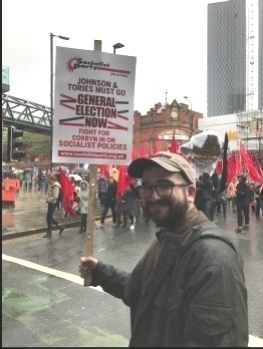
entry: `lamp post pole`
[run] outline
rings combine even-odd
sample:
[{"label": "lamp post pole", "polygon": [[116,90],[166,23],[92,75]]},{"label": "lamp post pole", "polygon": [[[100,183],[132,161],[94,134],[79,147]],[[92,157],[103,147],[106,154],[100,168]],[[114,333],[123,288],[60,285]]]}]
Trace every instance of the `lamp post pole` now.
[{"label": "lamp post pole", "polygon": [[63,40],[69,40],[69,38],[67,37],[62,36],[58,35],[54,35],[53,33],[48,34],[50,35],[50,116],[51,136],[51,147],[50,156],[51,170],[52,172],[53,164],[52,158],[53,140],[53,117],[54,113],[53,100],[53,37],[57,37]]},{"label": "lamp post pole", "polygon": [[113,53],[116,54],[116,49],[122,48],[126,45],[124,45],[120,43],[117,43],[113,45]]},{"label": "lamp post pole", "polygon": [[186,99],[189,101],[190,105],[191,114],[190,115],[190,123],[191,135],[192,137],[193,131],[193,118],[194,114],[192,108],[192,103],[190,99],[186,96],[182,97]]}]

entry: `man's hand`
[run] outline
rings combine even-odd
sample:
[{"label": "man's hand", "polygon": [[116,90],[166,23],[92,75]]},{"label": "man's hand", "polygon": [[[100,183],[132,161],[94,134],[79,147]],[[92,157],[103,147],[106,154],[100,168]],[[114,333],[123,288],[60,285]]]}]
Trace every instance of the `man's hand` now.
[{"label": "man's hand", "polygon": [[84,279],[88,279],[91,275],[92,271],[96,266],[98,262],[99,261],[95,258],[90,256],[88,257],[81,257],[80,260],[79,270],[80,276]]}]

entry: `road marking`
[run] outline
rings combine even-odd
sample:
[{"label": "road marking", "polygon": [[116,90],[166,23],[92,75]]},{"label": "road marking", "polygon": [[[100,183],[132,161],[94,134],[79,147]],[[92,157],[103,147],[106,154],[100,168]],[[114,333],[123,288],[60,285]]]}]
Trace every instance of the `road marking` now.
[{"label": "road marking", "polygon": [[[31,262],[21,259],[3,254],[2,255],[2,260],[15,263],[25,267],[51,275],[70,281],[78,284],[83,285],[84,281],[81,277],[76,275],[65,272],[64,272],[47,267]],[[96,287],[90,286],[90,288],[92,288],[96,290],[104,293],[104,292],[100,286]]]},{"label": "road marking", "polygon": [[261,338],[250,335],[249,336],[249,342],[248,346],[251,347],[258,347],[262,348],[263,346],[263,339],[261,339]]},{"label": "road marking", "polygon": [[[31,262],[25,260],[2,254],[2,260],[15,263],[25,267],[51,275],[70,281],[78,284],[83,285],[84,281],[81,277],[76,275],[64,272],[47,267]],[[249,347],[263,347],[263,339],[250,335],[249,336]],[[105,293],[102,288],[98,286],[99,287],[88,286],[91,288],[100,292],[101,292]]]}]

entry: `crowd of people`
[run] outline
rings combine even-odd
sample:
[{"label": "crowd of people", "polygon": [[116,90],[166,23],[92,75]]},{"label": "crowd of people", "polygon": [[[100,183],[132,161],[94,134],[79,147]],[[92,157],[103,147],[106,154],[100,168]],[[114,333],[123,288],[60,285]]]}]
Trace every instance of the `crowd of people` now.
[{"label": "crowd of people", "polygon": [[[196,182],[197,190],[195,198],[195,204],[197,208],[203,212],[210,221],[216,221],[216,216],[222,213],[226,220],[229,210],[236,214],[237,220],[237,227],[236,232],[240,233],[244,230],[248,230],[251,212],[255,213],[255,218],[259,220],[263,215],[263,192],[262,185],[251,181],[243,174],[236,176],[226,184],[225,190],[220,190],[220,176],[204,172]],[[140,197],[137,189],[141,184],[140,180],[136,179],[132,180],[124,191],[117,198],[117,178],[111,175],[107,176],[99,173],[97,181],[97,199],[102,210],[99,227],[103,228],[107,214],[110,211],[112,218],[113,227],[129,227],[132,231],[141,217],[145,220],[146,225],[149,224],[149,219],[142,208]],[[81,181],[75,181],[73,176],[69,178],[74,188],[74,192],[72,198],[72,207],[75,213],[80,215],[80,226],[79,233],[85,232],[88,212],[88,179]],[[62,209],[63,211],[63,218],[66,219],[68,215],[63,209],[62,200],[62,190],[60,186],[54,206],[49,204],[47,219],[48,230],[44,237],[51,237],[51,223],[58,226],[58,223],[53,219],[53,215],[56,209]],[[39,170],[36,177],[39,192],[42,188],[48,193],[51,175],[50,171]],[[21,181],[25,181],[25,186],[32,186],[32,175],[28,170],[24,173],[19,173],[18,177]],[[59,174],[55,174],[57,181],[59,184]]]},{"label": "crowd of people", "polygon": [[[252,181],[243,174],[234,177],[227,183],[225,189],[220,191],[220,176],[216,174],[211,175],[205,171],[196,181],[197,190],[195,198],[195,204],[198,209],[205,213],[206,217],[212,222],[216,221],[216,216],[222,213],[225,220],[230,210],[237,216],[237,227],[236,232],[240,232],[249,228],[249,224],[251,212],[255,213],[255,218],[259,220],[263,217],[263,192],[262,185]],[[131,181],[125,190],[117,195],[117,190],[118,178],[113,174],[107,176],[103,174],[98,174],[97,185],[97,200],[102,210],[99,227],[103,228],[107,214],[110,211],[112,218],[113,227],[128,227],[133,230],[141,216],[148,226],[150,220],[143,209],[137,188],[140,186],[141,182],[137,179]],[[72,198],[72,207],[76,214],[80,214],[81,222],[79,232],[85,232],[86,228],[88,200],[88,194],[83,196],[84,191],[88,192],[88,177],[81,179],[84,181],[75,181],[74,177],[69,177],[74,188],[74,192]],[[37,183],[37,187],[38,191],[42,190],[48,194],[50,176],[54,174],[59,184],[59,173],[53,173],[48,169],[44,170],[40,169],[34,174],[29,170],[21,171],[16,174],[12,173],[11,176],[19,179],[21,185],[28,189],[32,189],[33,182]],[[62,215],[63,219],[67,219],[68,213],[64,211],[62,201],[62,189],[61,186],[56,200],[55,209],[49,208],[47,217],[48,225],[48,232],[47,236],[50,236],[49,231],[50,224],[55,210],[62,209],[63,213]]]},{"label": "crowd of people", "polygon": [[205,172],[202,176],[200,176],[197,182],[197,193],[195,199],[195,203],[197,208],[205,213],[205,214],[210,221],[215,221],[215,215],[223,213],[224,218],[227,218],[227,212],[230,210],[237,215],[237,227],[236,232],[240,233],[243,230],[249,230],[250,213],[254,211],[256,219],[260,220],[263,215],[263,186],[258,183],[249,180],[245,174],[240,174],[231,179],[226,185],[224,189],[220,190],[220,177],[217,175],[210,176],[210,174]]}]

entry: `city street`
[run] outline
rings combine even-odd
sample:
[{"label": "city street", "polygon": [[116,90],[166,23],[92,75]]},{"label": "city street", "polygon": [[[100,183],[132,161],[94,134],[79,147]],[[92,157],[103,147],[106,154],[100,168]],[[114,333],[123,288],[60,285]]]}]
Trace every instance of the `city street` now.
[{"label": "city street", "polygon": [[[3,347],[42,347],[46,346],[55,347],[118,347],[127,346],[130,335],[130,327],[129,310],[121,301],[106,294],[99,288],[87,288],[83,286],[83,282],[78,273],[79,258],[85,254],[86,234],[77,234],[78,227],[69,227],[60,235],[54,230],[52,239],[42,239],[42,233],[27,236],[23,236],[3,241],[2,256],[2,313],[3,317],[2,342]],[[239,234],[235,234],[236,222],[236,217],[229,208],[228,217],[224,219],[222,213],[216,216],[217,224],[228,231],[240,249],[244,262],[244,267],[248,292],[250,346],[263,346],[263,220],[256,220],[252,212],[250,229]],[[126,271],[131,271],[146,249],[155,237],[156,228],[152,221],[148,227],[141,218],[134,232],[126,228],[112,228],[112,220],[108,217],[104,229],[96,229],[94,233],[94,255],[99,259]]]}]

